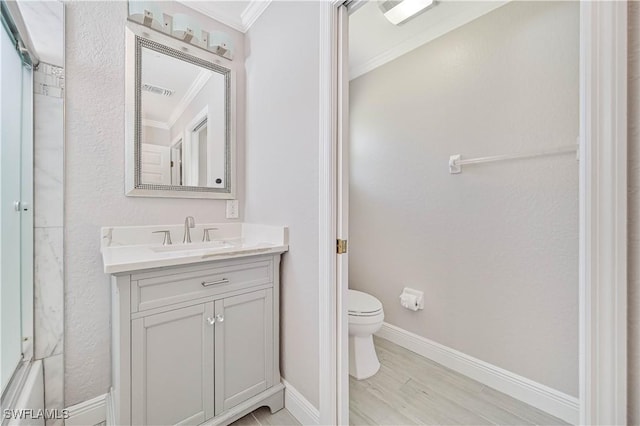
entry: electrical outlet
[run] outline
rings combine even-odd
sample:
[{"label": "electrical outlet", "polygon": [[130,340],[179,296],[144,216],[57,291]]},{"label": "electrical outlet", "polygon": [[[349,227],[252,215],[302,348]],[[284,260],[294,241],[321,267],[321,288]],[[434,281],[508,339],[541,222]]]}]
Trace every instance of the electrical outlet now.
[{"label": "electrical outlet", "polygon": [[238,200],[233,199],[235,200],[227,200],[226,205],[226,218],[229,219],[237,219],[239,216],[239,205]]}]

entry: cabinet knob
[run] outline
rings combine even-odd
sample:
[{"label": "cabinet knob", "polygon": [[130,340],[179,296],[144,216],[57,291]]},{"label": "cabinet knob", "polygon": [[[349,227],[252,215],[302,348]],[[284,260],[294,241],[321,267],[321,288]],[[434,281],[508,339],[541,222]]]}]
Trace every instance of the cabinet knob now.
[{"label": "cabinet knob", "polygon": [[224,322],[224,316],[220,314],[217,314],[215,318],[216,321],[217,319],[217,322]]},{"label": "cabinet knob", "polygon": [[214,325],[216,321],[216,319],[214,318],[209,317],[208,316],[207,321],[210,325]]}]

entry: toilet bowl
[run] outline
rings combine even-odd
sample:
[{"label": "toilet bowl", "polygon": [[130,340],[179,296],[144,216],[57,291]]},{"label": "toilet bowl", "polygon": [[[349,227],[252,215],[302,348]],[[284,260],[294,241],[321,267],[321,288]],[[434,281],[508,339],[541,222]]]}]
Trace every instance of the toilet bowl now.
[{"label": "toilet bowl", "polygon": [[362,292],[354,290],[348,290],[349,345],[349,374],[356,379],[361,380],[372,376],[380,369],[380,364],[374,347],[372,335],[380,329],[383,323],[384,317],[383,307],[380,301],[372,295]]}]

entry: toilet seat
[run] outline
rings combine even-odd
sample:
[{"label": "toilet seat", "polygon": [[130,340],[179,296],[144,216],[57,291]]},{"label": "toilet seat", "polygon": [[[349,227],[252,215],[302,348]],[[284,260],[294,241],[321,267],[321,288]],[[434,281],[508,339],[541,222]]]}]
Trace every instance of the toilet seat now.
[{"label": "toilet seat", "polygon": [[363,292],[349,289],[348,292],[348,316],[367,317],[378,316],[383,310],[381,302],[378,299],[371,295]]}]

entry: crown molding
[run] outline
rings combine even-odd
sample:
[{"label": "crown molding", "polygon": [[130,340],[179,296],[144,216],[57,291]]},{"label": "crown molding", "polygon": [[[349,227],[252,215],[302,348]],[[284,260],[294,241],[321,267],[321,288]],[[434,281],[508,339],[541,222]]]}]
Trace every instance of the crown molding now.
[{"label": "crown molding", "polygon": [[246,30],[240,17],[233,14],[226,13],[214,8],[211,8],[204,6],[210,2],[189,1],[184,3],[184,5],[198,12],[230,27],[236,30],[244,33]]},{"label": "crown molding", "polygon": [[154,120],[146,119],[142,118],[141,121],[142,126],[151,127],[160,129],[165,130],[169,130],[170,126],[165,122]]},{"label": "crown molding", "polygon": [[183,97],[177,105],[176,108],[169,118],[167,123],[170,129],[184,112],[189,105],[207,83],[213,74],[211,71],[201,70],[198,75]]},{"label": "crown molding", "polygon": [[252,0],[251,2],[245,9],[241,14],[242,24],[244,28],[244,32],[248,31],[251,27],[266,9],[270,5],[272,0]]},{"label": "crown molding", "polygon": [[[188,7],[202,14],[245,34],[270,4],[272,0],[252,0],[238,16],[237,15],[224,12],[215,7],[215,2],[208,2],[188,1],[183,3]],[[206,5],[213,3],[212,8]]]}]

